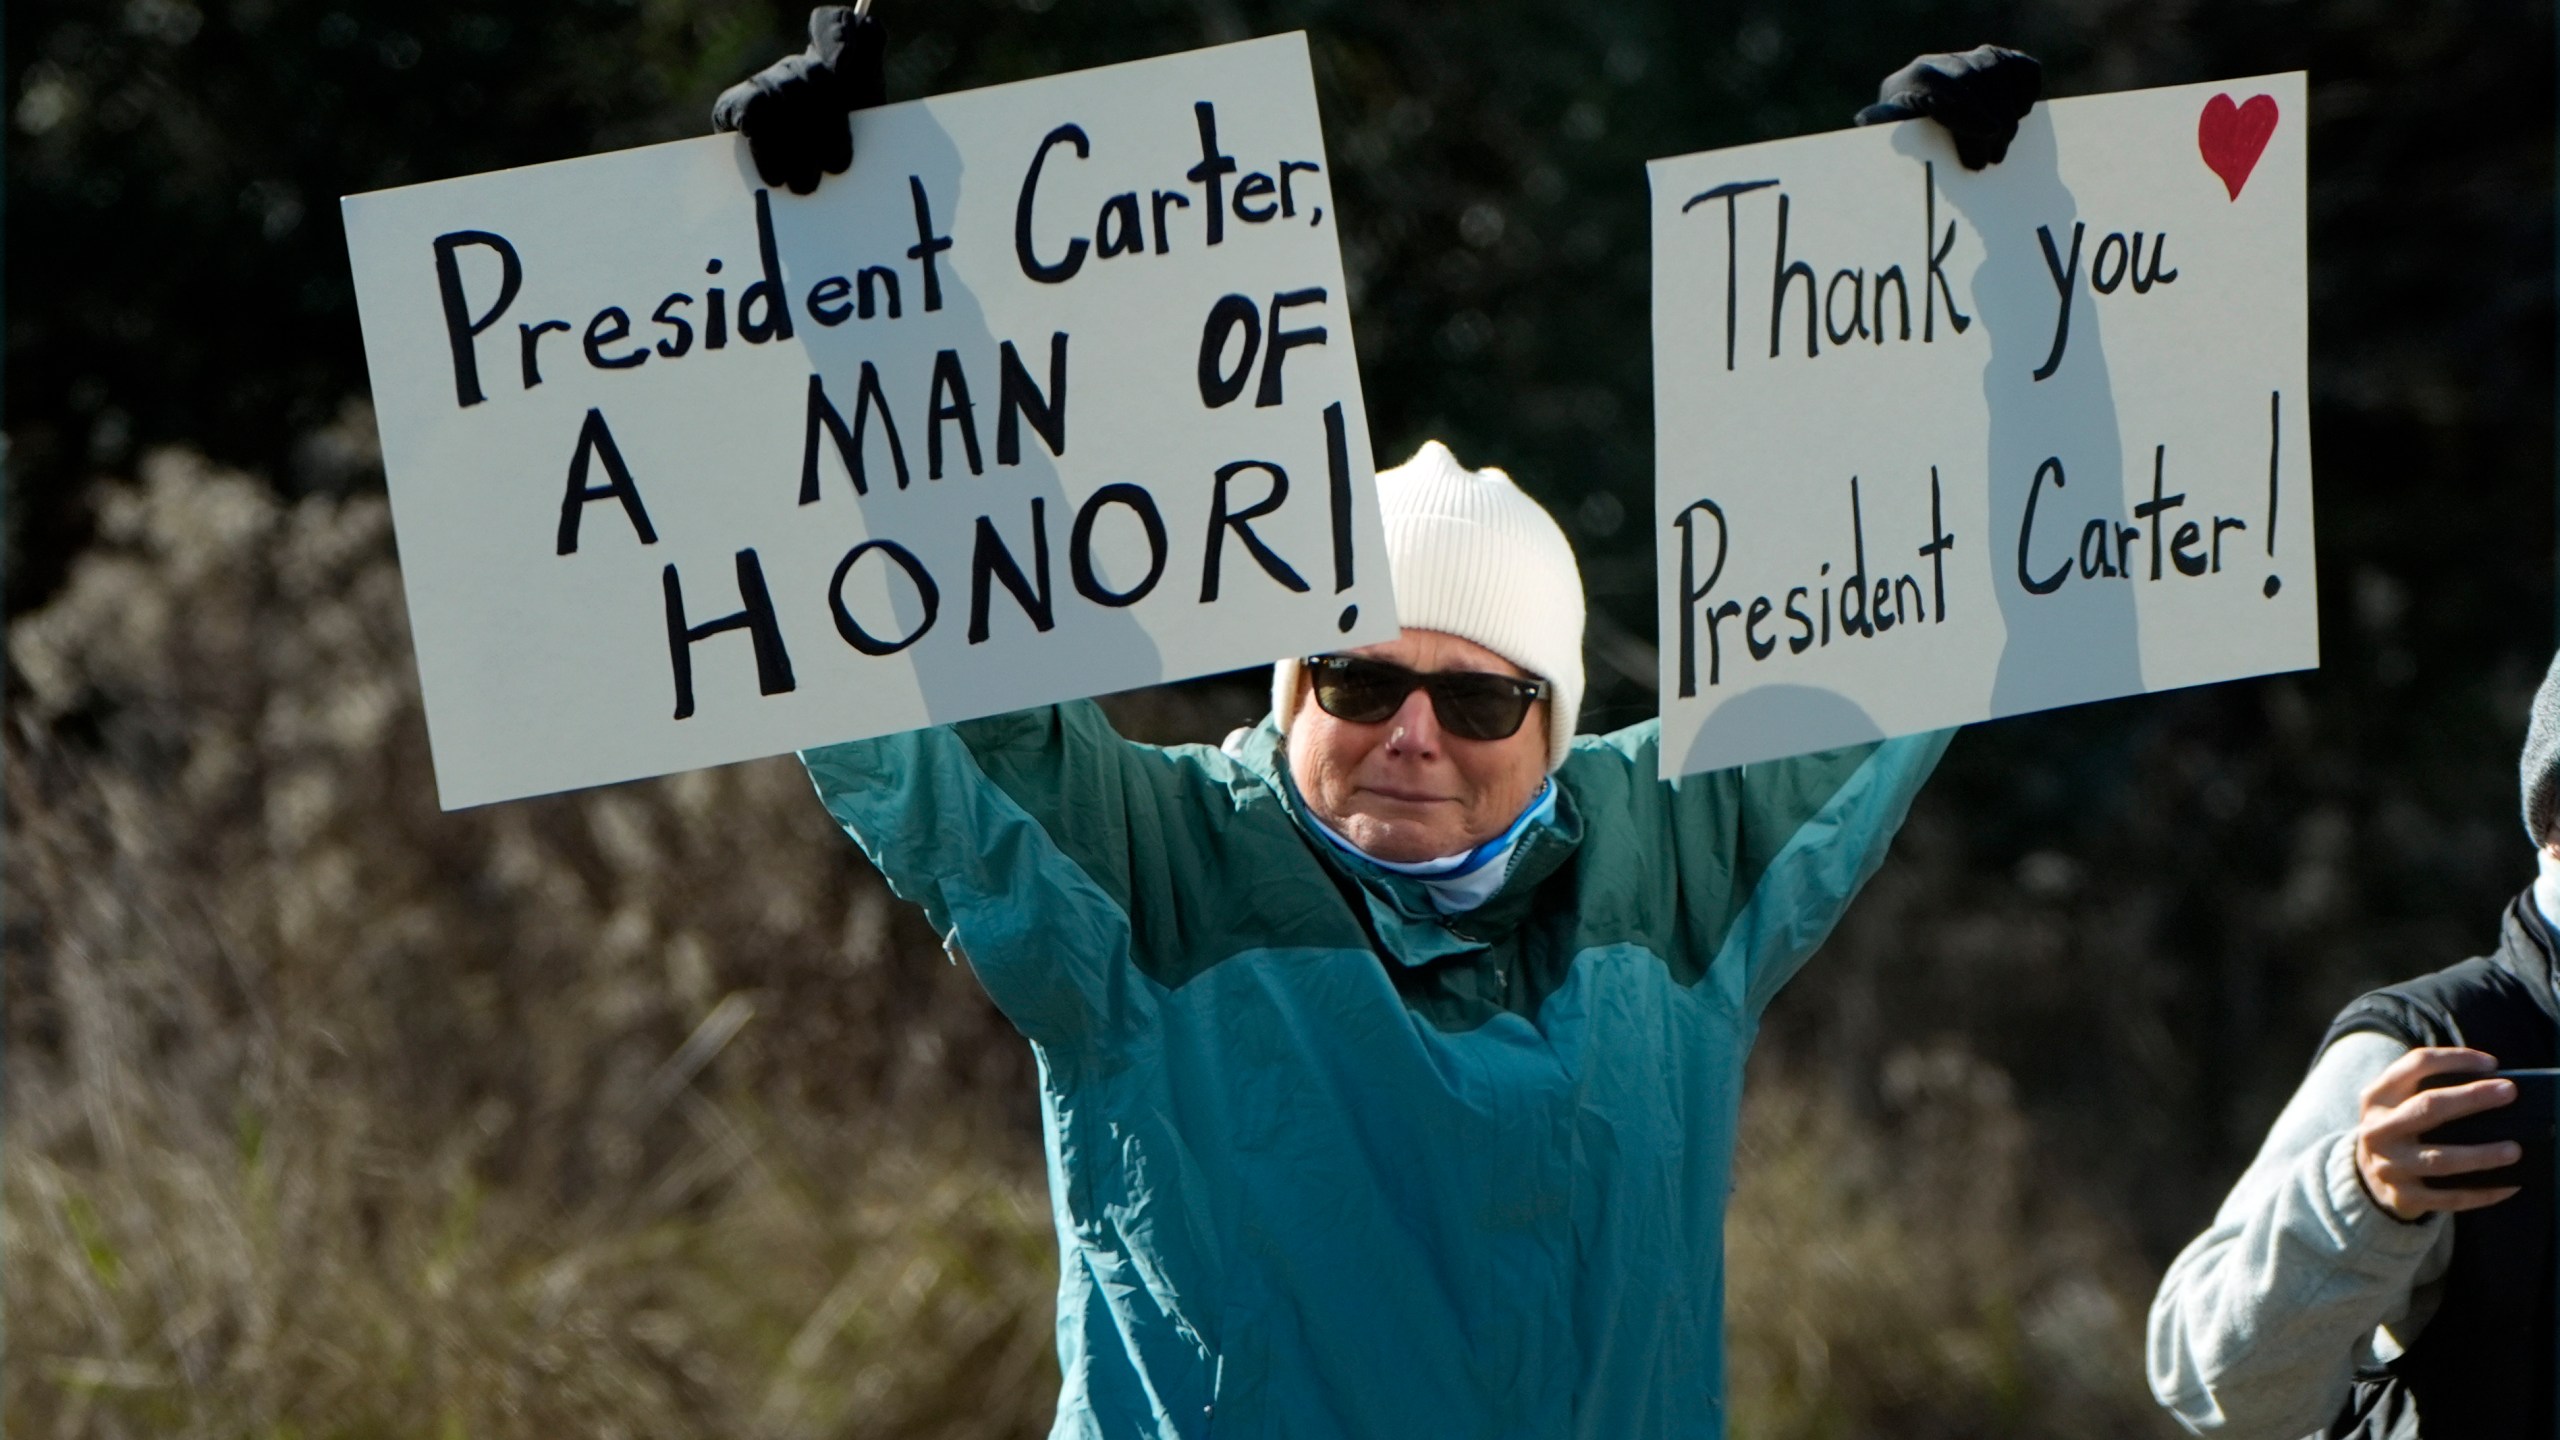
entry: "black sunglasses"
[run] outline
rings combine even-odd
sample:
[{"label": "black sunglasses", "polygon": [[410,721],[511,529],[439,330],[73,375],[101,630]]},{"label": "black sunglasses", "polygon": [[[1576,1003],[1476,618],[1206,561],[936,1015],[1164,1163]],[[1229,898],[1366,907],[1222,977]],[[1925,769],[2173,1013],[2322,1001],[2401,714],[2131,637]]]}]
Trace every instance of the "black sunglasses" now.
[{"label": "black sunglasses", "polygon": [[1310,674],[1317,703],[1327,714],[1353,723],[1376,724],[1393,717],[1416,687],[1428,693],[1439,725],[1453,735],[1473,741],[1499,741],[1518,733],[1531,706],[1549,695],[1546,683],[1485,672],[1463,671],[1419,672],[1389,663],[1354,656],[1333,654],[1306,657],[1303,662]]}]

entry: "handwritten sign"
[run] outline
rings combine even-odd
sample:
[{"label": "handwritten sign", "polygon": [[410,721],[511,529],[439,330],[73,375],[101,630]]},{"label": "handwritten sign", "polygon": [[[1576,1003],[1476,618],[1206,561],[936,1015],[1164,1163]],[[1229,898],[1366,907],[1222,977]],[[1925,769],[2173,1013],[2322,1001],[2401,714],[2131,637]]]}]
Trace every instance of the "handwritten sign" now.
[{"label": "handwritten sign", "polygon": [[1290,35],[859,113],[854,169],[806,198],[763,188],[738,137],[706,138],[348,198],[345,214],[440,792],[450,808],[692,768],[1366,643],[1396,633],[1325,159],[1303,36]]},{"label": "handwritten sign", "polygon": [[2074,703],[2317,665],[2304,287],[2304,79],[2292,75],[2052,102],[2028,116],[2004,164],[1968,173],[1936,124],[1914,122],[1652,162],[1664,774],[1676,775]]}]

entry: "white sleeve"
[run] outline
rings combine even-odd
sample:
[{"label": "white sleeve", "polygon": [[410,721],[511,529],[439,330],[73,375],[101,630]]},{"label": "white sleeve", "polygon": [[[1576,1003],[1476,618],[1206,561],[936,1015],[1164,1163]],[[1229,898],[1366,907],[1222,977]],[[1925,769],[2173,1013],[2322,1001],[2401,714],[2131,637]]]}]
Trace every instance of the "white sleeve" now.
[{"label": "white sleeve", "polygon": [[2154,1397],[2191,1431],[2281,1440],[2313,1434],[2333,1418],[2348,1394],[2356,1361],[2380,1327],[2393,1327],[2405,1345],[2412,1290],[2443,1273],[2451,1254],[2452,1226],[2442,1213],[2403,1223],[2373,1202],[2355,1170],[2353,1136],[2363,1089],[2408,1048],[2389,1036],[2358,1031],[2328,1046],[2271,1128],[2263,1145],[2208,1227],[2169,1265],[2149,1313],[2147,1366]]}]

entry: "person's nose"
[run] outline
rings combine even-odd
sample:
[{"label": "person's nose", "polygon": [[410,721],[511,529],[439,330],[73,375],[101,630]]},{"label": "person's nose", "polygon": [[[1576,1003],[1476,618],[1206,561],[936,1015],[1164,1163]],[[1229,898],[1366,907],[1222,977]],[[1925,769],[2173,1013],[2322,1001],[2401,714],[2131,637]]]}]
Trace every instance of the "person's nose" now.
[{"label": "person's nose", "polygon": [[1441,750],[1443,739],[1435,709],[1427,691],[1417,687],[1406,698],[1390,721],[1389,751],[1397,755],[1420,759],[1435,758]]}]

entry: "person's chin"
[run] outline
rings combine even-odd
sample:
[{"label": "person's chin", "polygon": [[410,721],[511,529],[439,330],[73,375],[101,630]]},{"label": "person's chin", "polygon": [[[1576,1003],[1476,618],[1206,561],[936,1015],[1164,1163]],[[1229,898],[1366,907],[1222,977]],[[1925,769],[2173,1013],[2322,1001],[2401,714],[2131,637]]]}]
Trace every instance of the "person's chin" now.
[{"label": "person's chin", "polygon": [[1467,848],[1453,828],[1430,818],[1405,815],[1383,815],[1372,813],[1361,817],[1345,835],[1371,857],[1396,863],[1416,863],[1443,857]]}]

